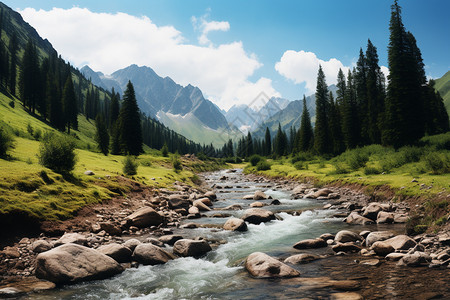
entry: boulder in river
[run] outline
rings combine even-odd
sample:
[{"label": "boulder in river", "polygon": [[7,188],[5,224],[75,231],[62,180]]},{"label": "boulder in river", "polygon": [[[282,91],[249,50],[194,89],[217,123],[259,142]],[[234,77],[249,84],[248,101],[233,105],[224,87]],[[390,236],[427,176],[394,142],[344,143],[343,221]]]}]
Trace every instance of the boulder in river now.
[{"label": "boulder in river", "polygon": [[209,191],[205,193],[204,196],[205,197],[209,198],[212,201],[216,201],[217,199],[217,197],[215,193],[211,191]]},{"label": "boulder in river", "polygon": [[333,246],[332,245],[332,250],[337,253],[338,252],[357,252],[361,251],[362,248],[359,246],[351,242],[346,242],[348,243],[339,243]]},{"label": "boulder in river", "polygon": [[135,226],[141,228],[152,226],[156,226],[162,223],[163,221],[163,217],[151,207],[144,207],[133,213],[127,217],[126,216],[127,223],[131,226]]},{"label": "boulder in river", "polygon": [[367,218],[360,215],[356,212],[351,212],[347,217],[345,220],[345,222],[349,224],[353,224],[364,225],[372,224],[375,222],[372,220]]},{"label": "boulder in river", "polygon": [[99,225],[101,230],[103,230],[107,233],[111,235],[120,235],[122,234],[122,230],[116,225],[110,222],[100,222]]},{"label": "boulder in river", "polygon": [[335,241],[340,243],[351,242],[362,241],[363,239],[360,235],[354,232],[347,230],[341,230],[336,234],[334,239]]},{"label": "boulder in river", "polygon": [[133,253],[132,258],[136,261],[145,265],[151,265],[164,264],[170,260],[176,258],[172,254],[168,252],[157,246],[150,243],[144,243],[137,245]]},{"label": "boulder in river", "polygon": [[417,243],[411,238],[405,235],[400,235],[393,237],[384,241],[386,243],[392,246],[396,251],[399,250],[408,250],[416,246]]},{"label": "boulder in river", "polygon": [[297,242],[293,247],[297,249],[307,249],[320,248],[327,247],[327,245],[328,245],[326,241],[320,238],[315,238],[317,239],[307,239]]},{"label": "boulder in river", "polygon": [[213,206],[212,201],[211,202],[210,198],[206,197],[204,197],[199,199],[196,201],[201,201],[203,203],[208,206]]},{"label": "boulder in river", "polygon": [[48,251],[39,254],[36,259],[36,266],[35,273],[37,278],[48,280],[58,284],[73,283],[90,280],[104,279],[123,272],[124,268],[112,258],[96,250],[82,246],[77,244],[69,243],[60,246]]},{"label": "boulder in river", "polygon": [[223,227],[225,230],[238,231],[247,231],[247,225],[244,220],[237,218],[232,217],[226,221]]},{"label": "boulder in river", "polygon": [[317,191],[313,194],[314,197],[312,198],[325,197],[329,197],[327,196],[333,192],[331,190],[327,188],[322,188],[324,189],[321,189]]},{"label": "boulder in river", "polygon": [[136,239],[132,238],[128,240],[123,243],[124,246],[128,248],[132,251],[134,251],[134,249],[135,249],[137,245],[141,244],[141,241],[140,241]]},{"label": "boulder in river", "polygon": [[388,231],[375,231],[370,233],[369,233],[366,238],[366,246],[368,247],[372,246],[372,244],[378,241],[383,241],[393,237],[394,235],[392,232]]},{"label": "boulder in river", "polygon": [[196,200],[193,202],[193,206],[197,207],[200,211],[210,211],[211,209],[205,204],[201,201],[200,200]]},{"label": "boulder in river", "polygon": [[430,256],[424,252],[415,251],[414,253],[405,255],[399,260],[398,265],[403,266],[420,266],[426,264],[428,264],[431,260]]},{"label": "boulder in river", "polygon": [[284,260],[285,263],[296,264],[303,264],[308,263],[312,261],[320,259],[321,258],[317,255],[305,253],[303,253],[301,254],[293,255],[289,257]]},{"label": "boulder in river", "polygon": [[254,193],[253,200],[264,200],[269,198],[264,192],[260,191],[257,191]]},{"label": "boulder in river", "polygon": [[258,208],[250,208],[252,209],[247,209],[242,217],[243,220],[250,223],[255,224],[259,224],[263,222],[267,222],[275,219],[275,215],[270,211],[264,209]]},{"label": "boulder in river", "polygon": [[376,224],[389,224],[394,223],[394,214],[389,212],[380,211],[377,216],[376,222],[378,223]]},{"label": "boulder in river", "polygon": [[383,211],[383,208],[381,204],[376,202],[372,202],[366,207],[364,209],[362,216],[372,220],[375,221],[377,218],[378,213],[381,211]]},{"label": "boulder in river", "polygon": [[298,271],[274,258],[264,253],[260,252],[254,252],[248,256],[245,262],[245,267],[249,273],[253,276],[257,278],[282,278],[297,277],[301,274]]},{"label": "boulder in river", "polygon": [[375,251],[376,254],[383,257],[393,252],[395,252],[395,249],[390,245],[382,241],[377,241],[376,243],[375,241],[371,247],[371,249]]},{"label": "boulder in river", "polygon": [[211,247],[206,240],[201,240],[181,239],[181,240],[176,241],[173,247],[173,252],[178,255],[181,256],[186,257],[190,256],[195,257],[200,257],[204,255],[213,249]]},{"label": "boulder in river", "polygon": [[118,262],[121,263],[131,262],[132,251],[129,248],[122,244],[112,243],[110,244],[100,246],[97,250],[98,251],[112,258]]},{"label": "boulder in river", "polygon": [[252,203],[251,202],[250,207],[254,208],[255,207],[261,207],[265,206],[265,204],[259,201],[257,201]]},{"label": "boulder in river", "polygon": [[174,245],[175,242],[184,238],[180,235],[165,235],[160,237],[157,239],[165,244],[172,245]]}]

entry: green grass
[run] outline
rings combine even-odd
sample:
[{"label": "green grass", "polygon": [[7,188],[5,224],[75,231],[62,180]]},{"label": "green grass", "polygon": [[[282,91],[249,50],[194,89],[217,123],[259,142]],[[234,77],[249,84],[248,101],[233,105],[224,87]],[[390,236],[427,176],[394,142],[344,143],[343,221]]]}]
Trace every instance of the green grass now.
[{"label": "green grass", "polygon": [[[40,165],[37,156],[39,149],[40,141],[36,140],[27,128],[31,127],[33,132],[40,131],[44,134],[48,130],[60,135],[66,134],[57,131],[24,110],[20,102],[16,101],[14,109],[9,106],[10,99],[0,93],[0,126],[11,132],[15,140],[15,147],[10,151],[8,160],[0,159],[0,217],[7,215],[12,212],[25,212],[28,216],[43,220],[63,220],[71,217],[82,207],[91,204],[99,203],[116,195],[128,192],[131,187],[118,183],[117,176],[123,174],[123,164],[124,156],[109,155],[105,156],[97,151],[94,139],[95,128],[92,121],[86,120],[83,116],[79,116],[79,130],[71,130],[71,135],[75,141],[78,149],[76,149],[77,162],[71,176],[62,176]],[[170,157],[162,157],[161,151],[143,147],[146,153],[139,156],[136,161],[139,165],[135,176],[131,179],[147,185],[156,189],[173,187],[173,182],[177,181],[193,184],[199,180],[195,172],[216,169],[223,166],[219,160],[209,160],[205,162],[180,158],[183,164],[183,171],[174,172]],[[87,169],[95,172],[94,177],[83,174]]]}]

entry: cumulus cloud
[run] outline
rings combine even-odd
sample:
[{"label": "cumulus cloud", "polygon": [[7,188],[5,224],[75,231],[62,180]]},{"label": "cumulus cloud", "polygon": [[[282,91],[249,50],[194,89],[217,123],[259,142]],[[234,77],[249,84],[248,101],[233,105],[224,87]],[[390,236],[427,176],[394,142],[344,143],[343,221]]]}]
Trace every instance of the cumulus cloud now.
[{"label": "cumulus cloud", "polygon": [[203,45],[211,45],[212,43],[208,38],[207,36],[209,32],[216,31],[222,31],[226,32],[230,29],[230,25],[229,22],[223,21],[207,21],[206,19],[207,15],[200,17],[199,19],[194,16],[192,18],[192,22],[194,26],[196,29],[201,31],[201,34],[198,39],[200,44]]},{"label": "cumulus cloud", "polygon": [[306,52],[302,50],[297,52],[292,50],[289,50],[284,53],[279,62],[276,63],[275,67],[276,71],[286,78],[292,80],[294,83],[299,84],[304,83],[307,90],[312,93],[315,92],[317,77],[317,73],[320,65],[322,66],[328,85],[337,83],[337,76],[339,68],[343,70],[344,74],[347,74],[349,68],[343,65],[340,61],[335,58],[331,58],[330,60],[326,61],[318,58],[314,52]]},{"label": "cumulus cloud", "polygon": [[[207,97],[226,110],[234,104],[248,103],[262,91],[270,96],[279,95],[272,86],[272,82],[264,77],[254,82],[248,80],[262,65],[254,54],[247,53],[241,41],[217,45],[195,45],[187,43],[181,32],[172,26],[157,26],[146,16],[138,17],[123,13],[95,13],[85,8],[74,7],[70,9],[54,8],[48,11],[29,8],[20,11],[25,20],[38,30],[40,35],[48,39],[63,57],[79,68],[87,64],[93,69],[108,74],[132,64],[150,66],[161,76],[169,76],[177,82],[183,85],[191,84],[199,87]],[[229,22],[221,22],[197,20],[199,27],[207,42],[207,34],[215,30],[229,30]]]}]

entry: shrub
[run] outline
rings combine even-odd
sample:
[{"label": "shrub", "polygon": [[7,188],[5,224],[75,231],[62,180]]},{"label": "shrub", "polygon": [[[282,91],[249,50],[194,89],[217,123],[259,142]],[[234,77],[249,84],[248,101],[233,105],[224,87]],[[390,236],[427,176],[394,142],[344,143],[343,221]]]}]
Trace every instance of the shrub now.
[{"label": "shrub", "polygon": [[345,174],[349,173],[349,171],[345,166],[344,164],[340,163],[336,163],[334,164],[335,170],[331,172],[333,173],[331,174]]},{"label": "shrub", "polygon": [[398,152],[401,157],[402,164],[405,164],[419,161],[423,153],[423,149],[422,149],[418,147],[410,146],[406,146],[399,149]]},{"label": "shrub", "polygon": [[183,167],[181,161],[180,161],[178,153],[175,153],[172,157],[172,163],[174,171],[178,173],[179,172],[183,169]]},{"label": "shrub", "polygon": [[262,160],[258,162],[256,166],[257,170],[260,171],[270,170],[271,168],[271,164],[264,160]]},{"label": "shrub", "polygon": [[5,129],[0,127],[0,158],[6,158],[7,156],[7,152],[14,147],[14,139]]},{"label": "shrub", "polygon": [[9,102],[9,106],[12,108],[15,108],[15,104],[14,100],[12,100]]},{"label": "shrub", "polygon": [[364,172],[365,175],[376,175],[381,173],[381,172],[378,168],[372,167],[365,167]]},{"label": "shrub", "polygon": [[125,174],[130,176],[138,174],[137,173],[137,171],[138,165],[133,156],[126,156],[124,160],[123,161],[123,171]]},{"label": "shrub", "polygon": [[36,141],[40,140],[40,139],[42,135],[42,133],[40,129],[38,127],[34,132],[33,136],[35,140],[38,140]]},{"label": "shrub", "polygon": [[39,152],[38,156],[40,164],[56,172],[61,174],[70,173],[74,169],[76,161],[76,155],[74,151],[75,145],[72,141],[65,137],[61,137],[54,134],[47,134],[43,139],[41,143],[39,148]]},{"label": "shrub", "polygon": [[352,151],[352,153],[348,156],[347,161],[347,162],[349,166],[352,170],[356,170],[365,166],[369,159],[369,157],[368,155],[363,153],[360,151]]},{"label": "shrub", "polygon": [[250,162],[252,166],[256,166],[259,162],[263,160],[264,159],[260,156],[255,154],[255,155],[250,156],[249,158],[249,162]]},{"label": "shrub", "polygon": [[161,154],[162,152],[163,157],[168,157],[168,153],[169,153],[168,147],[166,143],[165,142],[161,149]]},{"label": "shrub", "polygon": [[310,161],[314,159],[314,156],[309,152],[301,152],[292,157],[291,162],[293,164],[294,164],[299,161]]},{"label": "shrub", "polygon": [[426,168],[431,171],[432,171],[433,174],[441,174],[448,173],[450,168],[449,161],[449,157],[445,153],[441,154],[437,152],[432,152],[424,156],[424,160]]},{"label": "shrub", "polygon": [[29,122],[27,125],[27,131],[32,137],[33,135],[33,133],[34,131],[32,126]]},{"label": "shrub", "polygon": [[308,165],[306,164],[302,161],[298,161],[294,163],[294,165],[295,169],[300,170],[301,170],[305,169],[305,165]]}]

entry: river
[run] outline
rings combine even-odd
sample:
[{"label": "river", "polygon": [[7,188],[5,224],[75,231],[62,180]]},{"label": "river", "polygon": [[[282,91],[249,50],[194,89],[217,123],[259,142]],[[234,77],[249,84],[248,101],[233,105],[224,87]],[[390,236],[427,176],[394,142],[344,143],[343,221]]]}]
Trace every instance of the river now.
[{"label": "river", "polygon": [[[251,181],[239,170],[233,173],[224,170],[205,174],[204,178],[210,186],[220,186],[217,190],[218,201],[213,203],[215,209],[200,219],[183,221],[207,225],[212,228],[177,229],[173,232],[188,238],[200,237],[224,241],[206,256],[200,259],[188,258],[178,258],[163,265],[131,267],[121,274],[110,279],[67,286],[55,290],[30,295],[30,299],[204,299],[298,299],[302,298],[327,299],[337,291],[330,288],[309,287],[294,279],[255,279],[249,276],[243,265],[245,258],[253,252],[260,251],[280,259],[299,253],[312,253],[326,256],[325,258],[306,264],[294,266],[300,271],[302,277],[321,277],[325,276],[338,280],[354,279],[360,281],[361,287],[357,292],[368,299],[413,299],[423,294],[450,297],[448,270],[434,270],[426,268],[401,268],[390,262],[385,262],[378,267],[359,264],[358,261],[364,259],[359,255],[335,256],[329,248],[306,251],[295,250],[292,246],[300,240],[317,237],[324,233],[335,233],[343,229],[348,229],[358,232],[362,230],[391,230],[395,232],[401,231],[403,227],[391,225],[364,227],[344,224],[341,219],[333,217],[338,211],[321,209],[325,202],[311,199],[292,200],[290,192],[271,183]],[[249,224],[247,232],[230,232],[215,228],[224,224],[227,218],[219,218],[217,214],[224,214],[239,217],[243,214],[243,210],[229,211],[219,209],[238,203],[245,210],[252,201],[242,199],[244,195],[251,194],[258,190],[262,191],[280,201],[280,205],[270,205],[263,208],[276,212],[281,219],[258,225]],[[263,200],[269,204],[273,200]],[[226,180],[221,179],[225,175]]]}]

